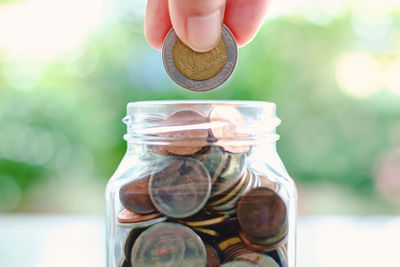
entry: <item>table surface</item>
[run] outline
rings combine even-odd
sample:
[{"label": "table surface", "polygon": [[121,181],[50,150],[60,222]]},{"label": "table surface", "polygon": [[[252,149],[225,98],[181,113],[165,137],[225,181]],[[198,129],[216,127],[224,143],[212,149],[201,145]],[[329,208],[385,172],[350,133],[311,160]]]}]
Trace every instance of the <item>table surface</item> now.
[{"label": "table surface", "polygon": [[[0,215],[0,267],[105,267],[105,241],[104,218],[100,216],[45,216],[20,214],[22,215]],[[301,218],[298,223],[297,267],[352,267],[356,266],[369,267],[400,267],[400,217],[356,217],[334,216],[318,216]]]}]

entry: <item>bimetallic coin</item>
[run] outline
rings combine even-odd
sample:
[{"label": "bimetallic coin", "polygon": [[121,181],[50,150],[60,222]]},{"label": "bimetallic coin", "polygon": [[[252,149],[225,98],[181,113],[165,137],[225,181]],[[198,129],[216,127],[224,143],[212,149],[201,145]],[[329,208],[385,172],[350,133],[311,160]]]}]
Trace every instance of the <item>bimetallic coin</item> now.
[{"label": "bimetallic coin", "polygon": [[260,266],[246,261],[242,261],[234,260],[236,261],[232,261],[222,264],[221,267],[262,267]]},{"label": "bimetallic coin", "polygon": [[144,215],[136,213],[127,209],[123,209],[118,215],[118,222],[121,223],[136,223],[151,220],[161,216],[161,214],[157,212],[158,213],[153,213]]},{"label": "bimetallic coin", "polygon": [[183,266],[204,267],[207,263],[205,247],[199,236],[188,227],[175,223],[159,223],[145,230],[137,239],[133,247],[131,254],[131,260],[132,266],[139,267],[166,267]]},{"label": "bimetallic coin", "polygon": [[236,107],[232,105],[222,104],[217,105],[213,105],[209,113],[209,118],[211,126],[211,132],[212,136],[218,139],[217,144],[222,147],[227,151],[233,153],[246,153],[250,151],[250,145],[245,143],[243,140],[241,142],[240,138],[245,138],[251,135],[239,129],[246,124],[246,120],[240,112]]},{"label": "bimetallic coin", "polygon": [[240,226],[245,233],[250,236],[256,238],[267,238],[276,235],[279,230],[286,222],[287,213],[286,206],[281,197],[277,193],[270,189],[265,187],[259,187],[251,190],[240,198],[237,209],[237,214]]},{"label": "bimetallic coin", "polygon": [[237,63],[238,54],[238,50],[235,38],[227,27],[223,24],[221,39],[215,48],[208,52],[201,53],[194,51],[182,43],[176,35],[172,28],[164,40],[162,51],[163,64],[168,74],[174,82],[186,89],[194,91],[203,92],[215,89],[224,83],[232,74]]},{"label": "bimetallic coin", "polygon": [[192,110],[181,110],[171,114],[162,124],[166,128],[166,132],[159,133],[159,136],[167,138],[172,138],[170,144],[162,146],[165,151],[174,155],[189,155],[200,151],[207,143],[206,139],[209,134],[207,123],[208,123],[208,118],[196,111]]},{"label": "bimetallic coin", "polygon": [[206,267],[219,267],[221,263],[221,261],[217,251],[214,247],[208,244],[205,244],[207,258],[207,262]]},{"label": "bimetallic coin", "polygon": [[142,214],[146,214],[154,212],[155,208],[151,201],[149,196],[148,189],[150,177],[150,173],[145,173],[136,178],[132,181],[124,185],[120,189],[119,194],[120,200],[123,206],[128,209],[136,213]]},{"label": "bimetallic coin", "polygon": [[207,201],[211,191],[211,179],[207,170],[201,162],[195,159],[183,157],[170,157],[160,162],[162,168],[151,175],[149,189],[151,200],[158,210],[169,217],[178,218],[184,218],[195,214],[200,211]]},{"label": "bimetallic coin", "polygon": [[267,255],[259,253],[247,253],[245,254],[241,254],[236,257],[235,256],[235,260],[247,261],[258,265],[264,267],[280,267],[276,261],[271,257]]}]

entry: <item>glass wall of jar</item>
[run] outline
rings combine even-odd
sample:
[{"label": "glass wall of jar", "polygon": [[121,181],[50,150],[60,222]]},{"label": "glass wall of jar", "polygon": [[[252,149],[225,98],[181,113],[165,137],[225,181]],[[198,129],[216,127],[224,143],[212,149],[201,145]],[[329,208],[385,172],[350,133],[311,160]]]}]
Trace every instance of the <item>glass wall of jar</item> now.
[{"label": "glass wall of jar", "polygon": [[106,189],[107,223],[107,267],[176,266],[270,266],[291,267],[295,266],[296,219],[297,199],[295,184],[288,174],[276,151],[276,142],[279,138],[275,130],[281,121],[275,116],[275,107],[273,103],[251,101],[217,101],[211,102],[177,101],[132,102],[128,106],[128,114],[123,120],[128,129],[125,139],[127,143],[127,151]]}]

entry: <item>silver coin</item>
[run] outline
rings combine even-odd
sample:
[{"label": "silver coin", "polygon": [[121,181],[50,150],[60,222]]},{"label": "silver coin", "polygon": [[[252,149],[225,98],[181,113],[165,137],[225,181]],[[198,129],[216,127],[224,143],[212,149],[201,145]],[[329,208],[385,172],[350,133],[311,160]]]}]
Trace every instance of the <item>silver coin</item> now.
[{"label": "silver coin", "polygon": [[186,89],[193,91],[203,92],[215,89],[220,86],[231,77],[237,63],[238,55],[238,49],[236,41],[230,30],[224,25],[222,27],[222,39],[225,44],[227,52],[227,56],[225,64],[221,70],[213,77],[205,80],[193,80],[183,75],[178,69],[174,60],[174,47],[177,41],[177,36],[172,28],[165,38],[163,45],[162,52],[163,63],[167,73],[175,83]]},{"label": "silver coin", "polygon": [[248,253],[242,254],[236,257],[235,260],[237,260],[248,261],[260,265],[258,266],[267,267],[279,267],[278,263],[271,257],[267,255],[259,253],[254,253]]},{"label": "silver coin", "polygon": [[187,227],[176,223],[171,223],[167,222],[154,225],[143,232],[138,238],[134,244],[131,254],[131,260],[132,266],[139,267],[171,267],[182,266],[205,267],[207,260],[205,246],[198,235],[194,231]]},{"label": "silver coin", "polygon": [[234,260],[236,261],[232,261],[222,264],[221,267],[257,267],[260,266],[246,261],[242,261]]},{"label": "silver coin", "polygon": [[209,197],[211,190],[211,178],[207,169],[200,161],[192,158],[184,157],[169,157],[159,163],[162,167],[160,170],[152,174],[150,180],[149,189],[150,197],[153,203],[160,212],[170,217],[177,218],[184,218],[196,214],[206,203]]}]

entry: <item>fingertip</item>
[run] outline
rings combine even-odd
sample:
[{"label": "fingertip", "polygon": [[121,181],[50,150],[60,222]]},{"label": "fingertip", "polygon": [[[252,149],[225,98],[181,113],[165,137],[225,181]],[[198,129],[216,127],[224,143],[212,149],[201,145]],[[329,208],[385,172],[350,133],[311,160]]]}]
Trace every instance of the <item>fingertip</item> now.
[{"label": "fingertip", "polygon": [[146,41],[148,42],[150,46],[157,50],[161,50],[163,43],[165,37],[171,28],[172,26],[170,19],[168,8],[168,0],[148,0],[146,8],[145,18],[144,23],[144,33]]},{"label": "fingertip", "polygon": [[226,4],[224,22],[232,32],[235,37],[237,42],[239,46],[243,46],[247,44],[254,39],[255,36],[264,21],[264,17],[270,0],[228,0]]}]

